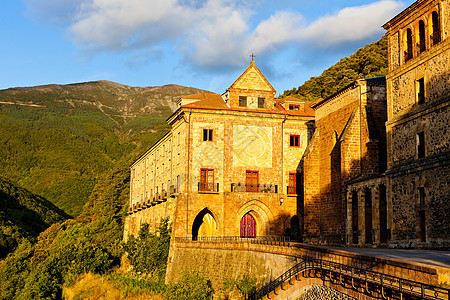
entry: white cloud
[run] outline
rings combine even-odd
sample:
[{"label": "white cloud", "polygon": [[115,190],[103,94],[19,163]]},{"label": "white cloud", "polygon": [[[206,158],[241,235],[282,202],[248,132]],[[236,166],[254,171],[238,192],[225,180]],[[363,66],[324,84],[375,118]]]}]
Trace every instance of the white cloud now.
[{"label": "white cloud", "polygon": [[335,14],[322,17],[307,24],[300,12],[290,11],[279,11],[262,20],[258,20],[258,15],[248,7],[249,1],[229,0],[68,0],[70,11],[64,10],[60,0],[28,0],[30,11],[39,15],[38,7],[47,12],[41,14],[54,14],[54,19],[69,22],[68,30],[72,39],[81,49],[95,52],[108,51],[139,50],[162,48],[169,42],[176,45],[186,61],[195,66],[214,68],[220,66],[240,66],[248,60],[248,55],[253,52],[260,56],[270,52],[282,51],[284,47],[291,45],[307,45],[326,48],[348,42],[364,40],[382,32],[381,25],[405,6],[402,2],[391,0],[382,0],[366,5],[344,8]]},{"label": "white cloud", "polygon": [[336,15],[326,16],[315,21],[304,29],[303,37],[312,40],[320,46],[327,46],[334,45],[345,42],[356,41],[364,39],[382,31],[381,25],[388,21],[389,18],[393,16],[404,7],[404,3],[390,0],[385,0],[366,5],[355,7],[348,7],[341,10]]}]

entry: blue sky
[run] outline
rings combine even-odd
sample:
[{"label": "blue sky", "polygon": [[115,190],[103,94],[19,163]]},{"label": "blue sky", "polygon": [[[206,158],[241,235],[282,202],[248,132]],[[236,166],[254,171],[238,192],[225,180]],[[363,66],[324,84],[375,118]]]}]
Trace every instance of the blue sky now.
[{"label": "blue sky", "polygon": [[380,26],[415,1],[379,0],[335,0],[295,0],[278,1],[268,0],[3,0],[0,15],[0,32],[2,39],[0,50],[0,89],[56,83],[63,84],[99,80],[108,80],[132,86],[157,86],[167,84],[176,84],[195,87],[221,93],[232,83],[249,64],[251,52],[256,54],[255,63],[279,93],[300,85],[312,76],[320,75],[322,71],[366,44],[378,40],[385,32]]}]

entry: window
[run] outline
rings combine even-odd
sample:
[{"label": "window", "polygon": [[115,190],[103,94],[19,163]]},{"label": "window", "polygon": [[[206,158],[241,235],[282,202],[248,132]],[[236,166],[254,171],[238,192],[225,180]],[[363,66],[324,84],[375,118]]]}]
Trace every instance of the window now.
[{"label": "window", "polygon": [[424,187],[418,187],[419,202],[419,206],[424,206],[425,204],[425,191]]},{"label": "window", "polygon": [[239,106],[242,107],[247,107],[247,97],[245,96],[239,96]]},{"label": "window", "polygon": [[265,98],[260,98],[262,97],[258,98],[258,108],[265,108]]},{"label": "window", "polygon": [[441,37],[439,20],[439,16],[437,12],[433,12],[432,15],[432,25],[433,33],[431,37],[433,44],[434,45],[435,45],[441,41]]},{"label": "window", "polygon": [[203,141],[212,141],[213,139],[213,129],[203,129]]},{"label": "window", "polygon": [[298,135],[290,135],[290,146],[293,147],[300,147],[300,136]]},{"label": "window", "polygon": [[418,47],[419,49],[419,53],[421,53],[425,51],[426,50],[425,33],[425,25],[423,20],[420,20],[419,23],[419,43]]},{"label": "window", "polygon": [[199,187],[199,191],[213,191],[214,189],[214,169],[209,169],[203,168],[201,169]]},{"label": "window", "polygon": [[288,194],[297,194],[296,185],[296,173],[289,173],[289,181],[288,190]]},{"label": "window", "polygon": [[425,93],[424,88],[425,90],[424,82],[424,78],[419,78],[421,79],[416,80],[416,99],[418,104],[423,104],[425,101]]},{"label": "window", "polygon": [[289,105],[289,110],[297,110],[298,111],[300,107],[299,105]]},{"label": "window", "polygon": [[246,170],[246,191],[249,192],[256,192],[258,191],[259,181],[259,172],[257,171]]},{"label": "window", "polygon": [[412,44],[412,33],[411,29],[408,28],[406,34],[406,45],[405,58],[405,62],[409,60],[413,57]]},{"label": "window", "polygon": [[418,158],[424,158],[425,156],[425,138],[423,130],[422,132],[417,133],[417,148]]}]

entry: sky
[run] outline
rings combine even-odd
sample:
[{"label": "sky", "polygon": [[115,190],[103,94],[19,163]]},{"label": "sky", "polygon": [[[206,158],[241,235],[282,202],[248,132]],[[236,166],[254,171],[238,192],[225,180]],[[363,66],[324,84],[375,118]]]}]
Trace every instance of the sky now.
[{"label": "sky", "polygon": [[0,19],[1,46],[0,51],[0,89],[49,84],[65,84],[101,80],[108,80],[131,86],[158,86],[168,84],[190,86],[222,94],[248,66],[253,52],[256,64],[279,94],[302,84],[311,77],[320,75],[322,71],[369,43],[379,40],[385,32],[381,26],[415,1],[409,0],[277,0],[38,0],[2,0]]}]

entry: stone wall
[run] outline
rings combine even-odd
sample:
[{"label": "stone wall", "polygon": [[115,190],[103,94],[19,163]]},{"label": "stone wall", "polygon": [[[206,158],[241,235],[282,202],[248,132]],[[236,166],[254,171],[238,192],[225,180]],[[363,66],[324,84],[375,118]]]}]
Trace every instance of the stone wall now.
[{"label": "stone wall", "polygon": [[303,201],[304,213],[304,233],[305,241],[313,242],[315,236],[344,236],[347,206],[346,202],[345,183],[349,181],[375,175],[385,168],[385,138],[384,123],[386,119],[386,102],[385,83],[383,78],[359,80],[352,85],[315,105],[316,113],[316,130],[302,160],[302,165],[304,185],[304,197]]}]

